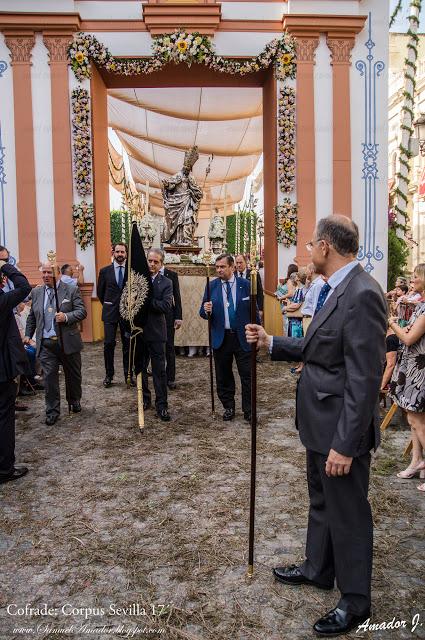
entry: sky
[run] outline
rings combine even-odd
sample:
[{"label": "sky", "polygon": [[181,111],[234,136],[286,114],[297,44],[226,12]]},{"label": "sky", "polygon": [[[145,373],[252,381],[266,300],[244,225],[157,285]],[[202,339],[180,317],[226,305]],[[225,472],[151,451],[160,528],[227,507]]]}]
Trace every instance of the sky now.
[{"label": "sky", "polygon": [[[410,13],[410,0],[402,0],[402,8],[399,12],[395,21],[391,29],[391,32],[401,33],[405,33],[409,27],[408,17]],[[420,20],[419,33],[425,34],[425,0],[422,0],[422,7],[420,16]],[[392,14],[394,9],[398,4],[398,0],[389,0],[390,10],[390,15]]]}]

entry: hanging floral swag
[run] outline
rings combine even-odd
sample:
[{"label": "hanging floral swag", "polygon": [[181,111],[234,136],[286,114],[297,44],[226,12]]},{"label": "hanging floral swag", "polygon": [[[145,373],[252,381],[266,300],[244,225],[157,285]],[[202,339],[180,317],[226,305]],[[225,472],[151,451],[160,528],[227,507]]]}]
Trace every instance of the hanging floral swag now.
[{"label": "hanging floral swag", "polygon": [[285,198],[282,204],[275,206],[275,218],[276,238],[278,243],[282,243],[286,248],[296,244],[297,228],[297,224],[298,218],[297,214],[298,210],[298,204],[291,202],[289,198]]},{"label": "hanging floral swag", "polygon": [[295,183],[295,90],[289,87],[285,87],[280,90],[280,95],[278,103],[278,168],[279,184],[281,192],[288,193],[294,189]]},{"label": "hanging floral swag", "polygon": [[89,246],[94,244],[94,213],[93,204],[83,201],[78,204],[73,206],[73,218],[74,236],[83,251]]},{"label": "hanging floral swag", "polygon": [[189,66],[194,63],[202,64],[216,71],[232,74],[243,75],[265,69],[273,63],[277,79],[295,78],[296,70],[296,51],[294,39],[287,32],[280,39],[275,39],[266,45],[265,49],[257,57],[241,60],[225,58],[216,54],[211,39],[198,33],[188,33],[182,29],[170,34],[153,37],[153,56],[142,59],[122,59],[113,57],[108,49],[92,35],[83,33],[76,34],[74,41],[68,49],[68,59],[77,79],[81,81],[91,77],[91,61],[111,72],[121,75],[129,75],[149,74],[160,69],[169,62],[179,63],[184,62]]},{"label": "hanging floral swag", "polygon": [[80,88],[76,88],[71,92],[72,115],[73,148],[74,170],[74,178],[78,195],[82,197],[91,194],[91,141],[90,118],[90,100],[89,93],[86,89]]}]

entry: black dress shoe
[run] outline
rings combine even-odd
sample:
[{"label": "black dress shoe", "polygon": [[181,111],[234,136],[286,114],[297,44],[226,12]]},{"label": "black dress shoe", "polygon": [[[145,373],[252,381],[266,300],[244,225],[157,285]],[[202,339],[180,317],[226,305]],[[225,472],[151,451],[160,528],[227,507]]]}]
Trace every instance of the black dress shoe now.
[{"label": "black dress shoe", "polygon": [[45,421],[46,425],[50,426],[54,425],[57,421],[59,417],[60,416],[47,416]]},{"label": "black dress shoe", "polygon": [[234,419],[235,415],[235,409],[233,408],[226,408],[223,414],[223,421],[229,421]]},{"label": "black dress shoe", "polygon": [[309,579],[302,574],[300,567],[295,565],[291,565],[287,567],[278,567],[273,569],[273,574],[276,579],[281,582],[285,584],[292,585],[299,585],[304,584],[316,586],[318,588],[326,590],[330,590],[333,589],[333,585],[326,585]]},{"label": "black dress shoe", "polygon": [[108,388],[112,386],[112,378],[111,378],[108,376],[107,375],[103,381],[103,386],[106,388]]},{"label": "black dress shoe", "polygon": [[251,421],[251,412],[244,412],[244,420],[250,423]]},{"label": "black dress shoe", "polygon": [[163,409],[157,412],[157,416],[163,421],[169,422],[171,419],[171,417],[167,409]]},{"label": "black dress shoe", "polygon": [[75,403],[71,404],[71,411],[74,413],[78,413],[82,411],[80,402],[73,402]]},{"label": "black dress shoe", "polygon": [[144,401],[143,404],[143,408],[145,411],[151,408],[152,404],[151,406],[151,401]]},{"label": "black dress shoe", "polygon": [[26,467],[15,467],[11,473],[6,476],[0,476],[0,484],[4,483],[18,479],[22,477],[28,473],[28,468]]},{"label": "black dress shoe", "polygon": [[167,384],[168,388],[171,390],[177,389],[176,388],[177,386],[175,382],[173,381],[169,381]]},{"label": "black dress shoe", "polygon": [[351,630],[357,627],[370,617],[370,611],[369,611],[362,615],[356,615],[338,608],[334,608],[317,621],[313,626],[313,628],[317,635],[323,637],[332,637],[348,633]]}]

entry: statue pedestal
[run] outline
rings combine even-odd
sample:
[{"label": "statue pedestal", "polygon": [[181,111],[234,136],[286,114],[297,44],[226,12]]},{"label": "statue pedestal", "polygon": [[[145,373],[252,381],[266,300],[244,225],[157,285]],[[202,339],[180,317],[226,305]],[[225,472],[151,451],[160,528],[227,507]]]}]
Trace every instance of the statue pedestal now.
[{"label": "statue pedestal", "polygon": [[197,255],[201,252],[202,248],[198,246],[178,245],[168,245],[164,244],[163,248],[166,253],[169,253],[183,255],[187,255],[191,254],[193,255]]}]

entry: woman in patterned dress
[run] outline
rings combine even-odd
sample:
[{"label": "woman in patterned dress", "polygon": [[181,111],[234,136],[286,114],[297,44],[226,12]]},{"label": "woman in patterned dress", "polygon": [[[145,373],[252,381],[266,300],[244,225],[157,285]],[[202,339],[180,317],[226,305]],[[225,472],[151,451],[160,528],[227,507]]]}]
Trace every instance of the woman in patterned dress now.
[{"label": "woman in patterned dress", "polygon": [[[403,478],[412,478],[419,474],[421,478],[425,478],[425,462],[423,458],[423,453],[425,449],[425,299],[424,295],[425,287],[425,262],[415,268],[413,276],[414,291],[421,295],[407,327],[400,327],[396,318],[390,318],[390,326],[401,342],[401,346],[390,384],[389,395],[397,405],[406,411],[412,434],[412,459],[408,468],[397,475]],[[418,486],[419,490],[425,492],[425,483]]]}]

